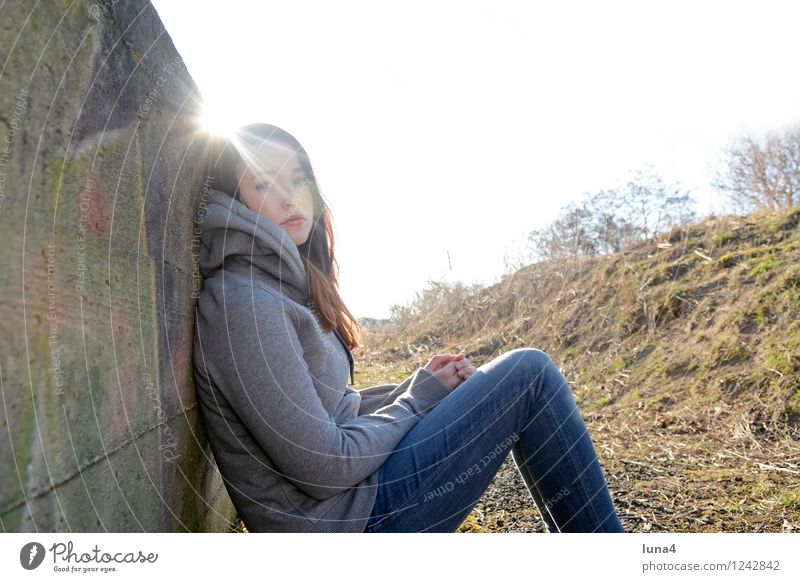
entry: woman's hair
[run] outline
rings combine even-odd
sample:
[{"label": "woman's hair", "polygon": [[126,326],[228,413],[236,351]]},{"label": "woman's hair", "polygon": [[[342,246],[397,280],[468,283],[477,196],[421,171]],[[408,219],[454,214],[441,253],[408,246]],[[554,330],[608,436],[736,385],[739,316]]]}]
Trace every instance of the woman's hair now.
[{"label": "woman's hair", "polygon": [[293,149],[310,182],[313,201],[312,229],[306,242],[298,246],[300,257],[304,264],[308,280],[308,289],[325,333],[337,328],[350,348],[358,347],[363,329],[344,303],[338,291],[338,263],[335,257],[332,221],[332,215],[319,190],[318,184],[306,151],[292,135],[276,126],[264,123],[255,123],[240,127],[228,138],[221,138],[210,148],[206,168],[208,176],[213,179],[213,187],[230,195],[243,204],[238,187],[237,165],[244,161],[243,152],[251,153],[257,151],[265,140],[287,144]]}]

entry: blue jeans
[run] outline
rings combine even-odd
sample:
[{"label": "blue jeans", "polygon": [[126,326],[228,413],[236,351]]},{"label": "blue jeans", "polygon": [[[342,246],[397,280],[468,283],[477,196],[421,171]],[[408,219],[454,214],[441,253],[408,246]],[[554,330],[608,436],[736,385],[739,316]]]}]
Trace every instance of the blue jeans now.
[{"label": "blue jeans", "polygon": [[442,400],[404,437],[379,471],[378,493],[365,532],[454,532],[464,520],[490,484],[510,451],[524,482],[545,522],[548,532],[624,532],[614,508],[594,446],[567,381],[546,353],[532,348],[517,348],[509,351],[479,367],[476,372]]}]

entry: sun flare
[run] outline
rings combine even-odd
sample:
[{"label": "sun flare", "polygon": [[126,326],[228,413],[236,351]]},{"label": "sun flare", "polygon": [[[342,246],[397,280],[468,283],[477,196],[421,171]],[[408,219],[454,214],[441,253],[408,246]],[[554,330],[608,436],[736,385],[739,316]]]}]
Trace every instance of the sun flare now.
[{"label": "sun flare", "polygon": [[200,124],[203,130],[211,134],[221,137],[230,137],[239,124],[227,111],[206,106],[203,110],[200,120]]}]

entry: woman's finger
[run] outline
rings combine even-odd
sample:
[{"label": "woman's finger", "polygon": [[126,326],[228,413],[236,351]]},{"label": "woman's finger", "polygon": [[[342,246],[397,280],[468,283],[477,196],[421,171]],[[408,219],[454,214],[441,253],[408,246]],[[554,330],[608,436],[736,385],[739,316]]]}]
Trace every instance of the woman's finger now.
[{"label": "woman's finger", "polygon": [[424,367],[430,371],[435,372],[439,370],[459,357],[457,355],[449,354],[438,354],[433,356],[429,361]]}]

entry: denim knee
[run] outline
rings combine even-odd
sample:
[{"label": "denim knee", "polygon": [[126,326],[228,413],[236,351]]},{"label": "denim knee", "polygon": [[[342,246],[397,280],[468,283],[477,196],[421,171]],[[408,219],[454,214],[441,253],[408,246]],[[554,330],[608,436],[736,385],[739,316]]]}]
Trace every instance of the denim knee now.
[{"label": "denim knee", "polygon": [[544,367],[553,363],[549,355],[545,352],[537,348],[527,347],[520,348],[511,349],[511,353],[520,353],[525,358],[532,361],[534,364],[538,364],[540,367]]},{"label": "denim knee", "polygon": [[515,357],[521,359],[526,365],[530,366],[537,375],[541,375],[547,367],[556,365],[547,353],[539,349],[530,347],[514,348],[507,353]]},{"label": "denim knee", "polygon": [[546,372],[551,366],[555,368],[555,364],[548,354],[538,348],[524,347],[510,350],[499,356],[498,360],[507,360],[513,370],[524,371],[524,375],[528,383],[525,387],[534,393],[534,395],[538,394],[541,384]]}]

